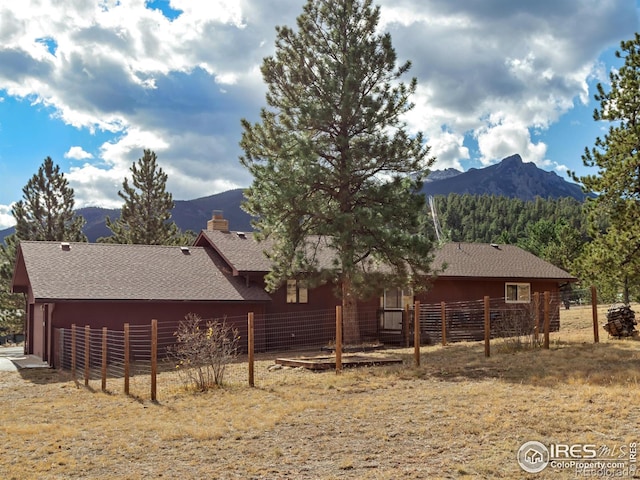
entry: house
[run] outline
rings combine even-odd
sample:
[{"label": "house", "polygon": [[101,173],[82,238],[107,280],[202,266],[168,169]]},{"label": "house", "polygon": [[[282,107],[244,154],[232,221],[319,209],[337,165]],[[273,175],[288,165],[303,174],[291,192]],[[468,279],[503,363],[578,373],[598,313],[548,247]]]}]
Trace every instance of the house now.
[{"label": "house", "polygon": [[[148,324],[152,318],[176,324],[188,313],[195,313],[204,318],[232,318],[242,337],[246,338],[246,316],[253,311],[256,319],[255,345],[258,350],[289,348],[333,341],[335,334],[335,306],[340,304],[335,286],[329,283],[311,288],[302,280],[290,279],[280,288],[269,295],[265,290],[265,276],[271,269],[264,252],[270,244],[259,243],[248,233],[230,231],[228,223],[219,213],[215,213],[191,247],[23,241],[19,244],[12,285],[13,292],[25,294],[26,305],[26,353],[37,355],[54,365],[58,346],[54,340],[55,329],[89,325],[93,328],[122,329],[123,324]],[[358,322],[362,340],[395,339],[403,329],[402,311],[417,298],[423,304],[476,301],[487,295],[500,300],[505,306],[529,304],[535,291],[558,293],[562,285],[577,280],[566,272],[515,246],[460,243],[443,245],[435,254],[434,268],[447,267],[434,279],[429,279],[430,289],[416,293],[391,286],[358,303]],[[333,259],[328,248],[318,248],[318,263],[329,266]]]},{"label": "house", "polygon": [[[12,292],[25,294],[26,307],[25,352],[39,356],[54,366],[57,346],[54,340],[54,329],[69,328],[73,325],[122,330],[123,324],[147,324],[153,319],[177,322],[189,313],[195,313],[204,318],[217,318],[223,315],[240,318],[250,312],[262,312],[271,297],[261,288],[245,284],[242,279],[224,271],[224,267],[210,249],[198,247],[124,245],[100,243],[50,242],[21,241],[19,245],[12,284]],[[246,320],[236,325],[246,332]]]},{"label": "house", "polygon": [[[463,243],[444,244],[436,250],[432,266],[436,269],[444,269],[435,278],[427,280],[429,284],[426,291],[416,293],[391,286],[373,297],[359,302],[358,307],[361,336],[365,339],[383,337],[388,341],[402,332],[403,310],[418,300],[423,304],[455,303],[482,300],[485,295],[495,299],[492,307],[503,310],[531,303],[535,292],[548,292],[557,298],[562,287],[578,280],[567,272],[514,245]],[[270,265],[263,252],[270,248],[270,242],[259,243],[248,233],[230,231],[223,218],[219,217],[196,238],[195,245],[212,248],[233,275],[243,278],[249,284],[264,287],[264,276],[270,271]],[[271,301],[265,308],[266,313],[275,315],[304,310],[327,308],[341,304],[335,295],[335,285],[327,284],[308,292],[303,288],[301,296],[299,282],[291,278],[285,285],[271,295]],[[332,259],[329,249],[319,249],[318,260],[321,265],[330,266]],[[554,307],[552,330],[558,330],[558,302]]]}]

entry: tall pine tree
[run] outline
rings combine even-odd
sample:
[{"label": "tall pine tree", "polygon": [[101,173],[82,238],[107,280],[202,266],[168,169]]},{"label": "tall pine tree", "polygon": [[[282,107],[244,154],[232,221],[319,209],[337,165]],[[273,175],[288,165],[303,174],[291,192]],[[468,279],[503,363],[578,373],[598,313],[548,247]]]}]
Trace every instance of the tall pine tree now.
[{"label": "tall pine tree", "polygon": [[12,213],[16,222],[16,233],[4,238],[4,244],[0,244],[0,327],[10,332],[20,332],[23,328],[24,303],[21,296],[9,293],[16,258],[17,246],[20,240],[53,241],[87,241],[82,231],[85,221],[83,217],[74,213],[74,192],[58,166],[48,156],[22,190],[24,197],[13,206]]},{"label": "tall pine tree", "polygon": [[11,285],[16,258],[18,239],[15,233],[4,238],[4,243],[0,243],[0,335],[15,333],[22,333],[24,330],[24,312],[25,302],[22,294],[11,294]]},{"label": "tall pine tree", "polygon": [[148,149],[144,149],[142,158],[131,166],[132,180],[132,186],[126,177],[123,182],[123,189],[117,193],[125,202],[122,208],[120,217],[113,221],[107,216],[106,221],[107,226],[112,232],[112,236],[99,239],[100,242],[128,244],[171,245],[189,243],[187,236],[182,235],[175,223],[171,221],[171,212],[174,206],[172,194],[166,191],[167,174],[158,166],[156,154]]},{"label": "tall pine tree", "polygon": [[85,221],[83,217],[75,214],[74,209],[74,192],[61,172],[59,166],[54,164],[51,158],[47,157],[36,173],[23,188],[23,200],[18,201],[12,208],[12,213],[16,221],[16,234],[19,239],[24,240],[53,241],[86,241],[86,237],[82,231]]},{"label": "tall pine tree", "polygon": [[[433,159],[428,158],[429,148],[424,145],[422,135],[410,136],[401,117],[414,106],[409,101],[416,88],[416,78],[405,84],[399,80],[410,69],[410,61],[398,66],[390,35],[376,32],[381,10],[369,0],[308,0],[297,20],[297,31],[285,26],[277,27],[276,54],[265,59],[261,69],[268,91],[260,122],[255,124],[243,120],[242,147],[245,153],[240,162],[253,174],[254,182],[246,194],[245,210],[257,217],[258,239],[272,238],[274,247],[268,254],[274,266],[266,281],[271,290],[296,277],[329,278],[341,285],[345,343],[359,342],[356,301],[372,278],[363,274],[375,263],[388,265],[386,281],[404,286],[430,270],[432,243],[420,225],[425,198],[417,193]],[[315,256],[318,250],[318,235],[335,254],[335,265],[330,269],[321,270]]]},{"label": "tall pine tree", "polygon": [[[594,113],[594,120],[611,122],[608,132],[603,138],[598,137],[592,149],[586,148],[582,160],[586,167],[597,167],[597,174],[578,177],[574,174],[574,178],[581,183],[586,191],[596,192],[599,196],[590,202],[592,229],[595,239],[593,243],[586,251],[587,257],[582,259],[582,267],[594,277],[600,276],[617,279],[619,288],[624,289],[625,301],[629,301],[629,283],[637,285],[640,280],[640,196],[640,95],[640,34],[636,33],[634,39],[622,42],[615,56],[625,61],[623,66],[610,72],[610,88],[607,92],[602,84],[598,84],[595,98],[601,105]],[[607,231],[599,231],[597,227],[601,218],[607,218],[611,224]],[[603,268],[610,271],[602,272]]]}]

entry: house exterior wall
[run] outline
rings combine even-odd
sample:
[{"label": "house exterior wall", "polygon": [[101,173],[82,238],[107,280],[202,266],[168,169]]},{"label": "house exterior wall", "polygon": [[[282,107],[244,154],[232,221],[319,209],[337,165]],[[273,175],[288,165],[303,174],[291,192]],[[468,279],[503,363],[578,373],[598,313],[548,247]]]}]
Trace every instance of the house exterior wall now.
[{"label": "house exterior wall", "polygon": [[[226,318],[228,323],[237,329],[241,338],[240,345],[245,351],[247,343],[247,313],[252,312],[256,313],[255,328],[255,344],[257,350],[264,349],[264,327],[261,323],[265,304],[256,303],[189,302],[61,302],[49,305],[52,332],[50,336],[53,340],[53,329],[69,329],[75,324],[77,328],[84,328],[87,324],[93,329],[106,328],[113,331],[123,331],[125,322],[131,325],[150,325],[153,318],[159,321],[159,344],[164,340],[169,342],[180,321],[189,313],[194,313],[205,319],[217,319]],[[59,354],[57,341],[49,341],[49,348],[42,332],[43,318],[38,313],[41,309],[37,303],[34,310],[34,332],[33,353],[47,360],[54,367]],[[142,343],[150,343],[150,338],[139,338]]]},{"label": "house exterior wall", "polygon": [[[298,348],[310,345],[328,344],[335,341],[335,309],[342,301],[335,296],[335,286],[331,284],[326,284],[308,290],[308,303],[287,303],[287,290],[285,285],[270,295],[273,301],[266,306],[266,318],[265,325],[267,342],[266,349]],[[359,300],[357,308],[361,339],[365,341],[377,338],[377,327],[379,303],[379,295],[368,299]]]},{"label": "house exterior wall", "polygon": [[530,283],[531,287],[531,296],[535,292],[540,292],[541,296],[545,291],[549,291],[553,295],[559,294],[559,286],[557,282],[545,280],[530,280],[524,279],[520,280],[506,279],[478,279],[438,278],[429,290],[419,293],[416,297],[421,303],[432,304],[438,304],[443,301],[447,303],[452,302],[465,302],[483,300],[484,296],[488,296],[494,299],[505,298],[505,284],[515,282]]}]

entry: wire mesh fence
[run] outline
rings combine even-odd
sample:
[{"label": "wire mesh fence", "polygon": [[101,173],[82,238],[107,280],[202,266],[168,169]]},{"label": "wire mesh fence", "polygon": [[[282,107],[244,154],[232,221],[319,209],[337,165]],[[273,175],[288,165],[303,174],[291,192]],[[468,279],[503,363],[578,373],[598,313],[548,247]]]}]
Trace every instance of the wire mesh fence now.
[{"label": "wire mesh fence", "polygon": [[[545,319],[551,332],[560,329],[559,312],[561,308],[587,304],[591,301],[591,291],[571,291],[571,298],[564,294],[535,294],[529,303],[509,303],[503,298],[480,299],[476,301],[429,304],[418,304],[418,315],[413,309],[397,310],[386,310],[371,307],[358,309],[356,316],[360,334],[362,351],[374,344],[399,347],[415,347],[414,339],[419,338],[419,345],[481,340],[502,338],[542,335]],[[174,321],[158,322],[149,320],[146,324],[124,325],[122,331],[76,325],[69,329],[57,329],[54,334],[57,367],[70,372],[76,380],[96,389],[99,381],[101,390],[122,391],[131,395],[155,399],[154,382],[158,372],[176,372],[177,362],[174,354],[178,329],[182,318]],[[270,314],[257,314],[253,316],[253,346],[256,352],[265,352],[332,351],[336,342],[336,309],[332,308],[324,310]],[[237,354],[245,354],[248,349],[248,320],[246,316],[225,316],[218,318],[200,319],[202,328],[209,322],[223,322],[231,327],[238,338]],[[163,381],[170,382],[177,388],[182,382],[178,375],[163,375]],[[416,317],[418,321],[418,337],[414,336]],[[391,323],[384,317],[388,314],[393,317]],[[394,329],[384,328],[394,324]]]}]

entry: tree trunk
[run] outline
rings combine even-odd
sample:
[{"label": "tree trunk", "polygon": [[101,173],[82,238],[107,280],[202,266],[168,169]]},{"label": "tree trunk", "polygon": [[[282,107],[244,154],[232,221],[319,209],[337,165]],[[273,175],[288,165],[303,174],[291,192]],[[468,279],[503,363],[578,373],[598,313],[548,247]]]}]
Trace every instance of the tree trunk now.
[{"label": "tree trunk", "polygon": [[623,295],[623,301],[625,305],[629,305],[631,303],[630,302],[629,280],[627,275],[626,274],[624,278]]},{"label": "tree trunk", "polygon": [[343,275],[342,282],[342,304],[343,326],[343,345],[355,345],[360,343],[360,334],[357,311],[357,303],[356,298],[351,289],[351,278],[347,275]]}]

